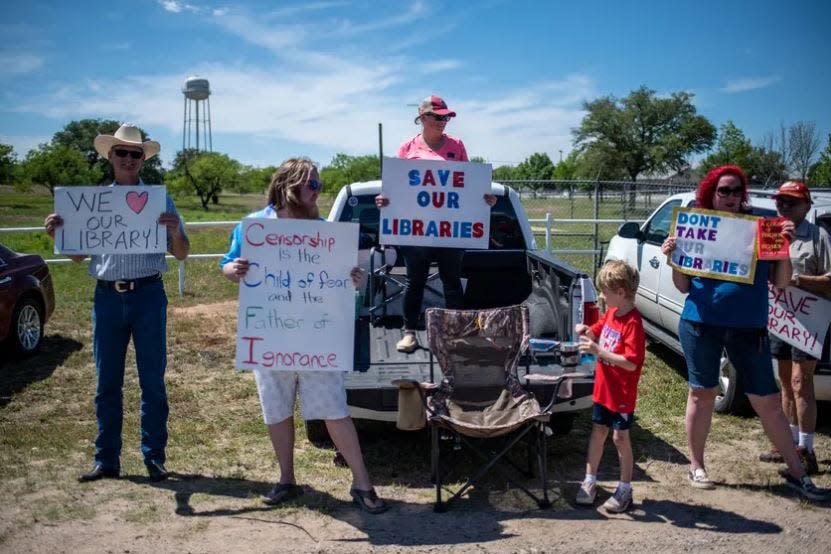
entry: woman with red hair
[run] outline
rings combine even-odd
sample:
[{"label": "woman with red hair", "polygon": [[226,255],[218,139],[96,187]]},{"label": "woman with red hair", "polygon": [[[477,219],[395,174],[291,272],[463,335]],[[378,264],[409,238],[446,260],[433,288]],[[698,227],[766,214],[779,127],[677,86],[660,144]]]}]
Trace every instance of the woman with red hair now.
[{"label": "woman with red hair", "polygon": [[[689,387],[685,421],[690,455],[688,478],[693,487],[701,489],[715,488],[704,466],[704,448],[709,432],[717,394],[722,353],[726,352],[767,435],[784,457],[788,469],[781,472],[787,484],[806,498],[819,501],[827,499],[828,493],[816,487],[806,473],[793,444],[787,420],[782,410],[779,391],[773,376],[770,347],[767,329],[768,303],[768,282],[779,288],[786,287],[791,278],[792,268],[790,258],[773,261],[758,260],[753,283],[745,284],[696,276],[692,277],[673,268],[673,283],[680,292],[688,293],[681,316],[678,333],[687,364]],[[701,180],[696,193],[697,207],[734,214],[747,213],[747,178],[739,166],[723,165],[713,169]],[[675,237],[668,237],[662,245],[662,253],[669,255],[676,247]],[[794,230],[793,222],[784,222],[783,233],[792,238]]]}]

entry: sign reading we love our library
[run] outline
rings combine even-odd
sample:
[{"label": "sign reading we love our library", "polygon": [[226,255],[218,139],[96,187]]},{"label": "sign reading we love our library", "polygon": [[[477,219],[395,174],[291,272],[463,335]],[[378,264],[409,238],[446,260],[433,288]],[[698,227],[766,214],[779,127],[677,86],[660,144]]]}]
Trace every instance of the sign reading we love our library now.
[{"label": "sign reading we love our library", "polygon": [[686,274],[742,283],[752,283],[755,275],[757,251],[756,247],[757,229],[756,217],[739,214],[730,214],[725,212],[693,208],[674,208],[670,236],[676,238],[676,247],[668,257],[668,264]]},{"label": "sign reading we love our library", "polygon": [[331,223],[313,220],[246,218],[241,223],[241,257],[250,260],[249,270],[240,281],[236,355],[236,367],[243,370],[346,371],[353,369],[355,298],[355,290],[349,273],[357,265],[358,241],[358,225],[354,223]]},{"label": "sign reading we love our library", "polygon": [[492,167],[487,164],[433,160],[411,160],[391,158],[384,158],[382,176],[382,194],[389,199],[389,204],[380,210],[380,243],[388,245],[422,246],[487,249],[490,235],[490,209],[483,196],[491,192]]},{"label": "sign reading we love our library", "polygon": [[55,254],[130,254],[165,253],[167,246],[166,228],[158,223],[158,219],[166,209],[166,187],[159,185],[126,186],[115,185],[111,186],[85,186],[59,187],[55,188],[54,211],[63,218],[63,225],[55,231]]}]

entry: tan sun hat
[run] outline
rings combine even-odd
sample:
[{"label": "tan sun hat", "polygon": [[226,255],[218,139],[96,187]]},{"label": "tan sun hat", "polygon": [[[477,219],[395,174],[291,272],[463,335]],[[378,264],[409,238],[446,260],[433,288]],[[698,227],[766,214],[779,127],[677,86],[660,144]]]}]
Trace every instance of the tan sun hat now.
[{"label": "tan sun hat", "polygon": [[130,123],[123,123],[113,135],[100,134],[94,140],[94,146],[99,155],[105,158],[109,158],[109,153],[112,148],[120,145],[141,147],[144,152],[144,160],[150,159],[160,151],[160,144],[156,141],[146,141],[142,142],[141,130],[136,126]]}]

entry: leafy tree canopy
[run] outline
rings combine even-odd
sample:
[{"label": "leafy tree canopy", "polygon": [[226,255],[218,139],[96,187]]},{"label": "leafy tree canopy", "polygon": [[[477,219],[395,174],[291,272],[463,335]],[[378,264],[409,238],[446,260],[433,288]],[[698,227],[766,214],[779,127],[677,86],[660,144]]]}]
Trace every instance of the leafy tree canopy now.
[{"label": "leafy tree canopy", "polygon": [[17,159],[13,147],[10,145],[0,143],[0,185],[13,184],[15,173],[15,169],[17,165]]},{"label": "leafy tree canopy", "polygon": [[39,184],[47,187],[52,195],[56,186],[87,185],[99,182],[101,178],[100,170],[95,166],[90,166],[83,154],[73,147],[59,144],[58,145],[42,144],[36,149],[31,150],[22,163],[20,173],[22,186],[26,187],[31,184]]},{"label": "leafy tree canopy", "polygon": [[345,185],[357,182],[376,180],[381,178],[379,157],[375,155],[352,156],[342,153],[337,153],[331,162],[320,170],[321,179],[327,192],[336,192]]},{"label": "leafy tree canopy", "polygon": [[813,186],[820,186],[831,187],[831,135],[829,133],[827,145],[820,155],[819,161],[812,166],[808,174],[808,183]]},{"label": "leafy tree canopy", "polygon": [[169,172],[167,178],[168,187],[174,194],[181,195],[197,194],[204,210],[208,210],[210,202],[217,203],[219,195],[225,187],[232,190],[237,190],[242,179],[240,164],[226,155],[213,152],[199,152],[192,149],[178,152],[174,161],[174,169]]},{"label": "leafy tree canopy", "polygon": [[587,113],[579,127],[573,131],[575,146],[590,155],[590,159],[606,168],[623,168],[629,178],[634,181],[640,174],[661,173],[671,170],[678,170],[685,166],[689,155],[709,149],[715,139],[716,129],[705,117],[698,115],[692,101],[693,95],[686,92],[672,93],[669,98],[658,98],[654,91],[642,86],[621,101],[610,95],[583,104]]}]

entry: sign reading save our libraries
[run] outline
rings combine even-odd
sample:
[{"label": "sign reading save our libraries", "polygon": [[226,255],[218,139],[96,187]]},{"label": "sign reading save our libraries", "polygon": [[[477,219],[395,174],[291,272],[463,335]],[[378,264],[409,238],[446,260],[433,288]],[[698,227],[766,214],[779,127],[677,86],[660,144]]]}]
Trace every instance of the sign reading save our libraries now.
[{"label": "sign reading save our libraries", "polygon": [[349,273],[357,264],[358,242],[358,225],[354,223],[332,223],[314,220],[247,218],[242,220],[241,257],[250,260],[250,269],[240,281],[236,355],[236,367],[243,370],[304,371],[349,371],[353,366],[355,301],[355,290]]},{"label": "sign reading save our libraries", "polygon": [[669,236],[676,238],[676,247],[668,257],[668,264],[686,274],[742,283],[752,283],[755,275],[757,250],[756,246],[757,234],[757,217],[695,208],[675,208]]},{"label": "sign reading save our libraries", "polygon": [[768,331],[773,335],[816,358],[821,358],[824,342],[831,320],[831,301],[804,290],[791,286],[779,290],[769,283],[769,306]]},{"label": "sign reading save our libraries", "polygon": [[158,224],[158,219],[166,210],[166,188],[160,185],[142,185],[138,186],[113,185],[109,186],[85,186],[59,187],[55,188],[54,211],[63,218],[63,225],[55,231],[55,254],[132,254],[165,253],[167,245],[166,227]]},{"label": "sign reading save our libraries", "polygon": [[398,245],[488,249],[490,233],[490,208],[484,199],[485,193],[490,194],[492,169],[489,164],[458,162],[449,162],[442,160],[415,160],[391,158],[383,158],[382,192],[389,200],[389,204],[380,210],[380,243],[387,245]]}]

